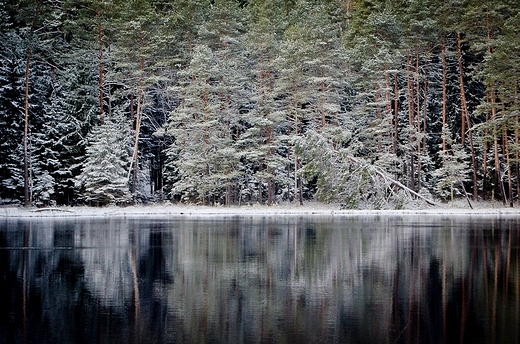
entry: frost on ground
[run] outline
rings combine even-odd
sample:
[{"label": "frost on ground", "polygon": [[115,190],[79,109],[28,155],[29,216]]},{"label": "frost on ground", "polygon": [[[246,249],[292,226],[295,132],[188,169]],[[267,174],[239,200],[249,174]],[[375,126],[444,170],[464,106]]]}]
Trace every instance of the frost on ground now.
[{"label": "frost on ground", "polygon": [[473,209],[471,209],[466,201],[458,201],[441,204],[441,206],[426,206],[417,204],[411,205],[406,209],[398,210],[346,209],[341,209],[341,205],[325,204],[311,202],[301,206],[290,204],[285,204],[270,206],[259,205],[227,207],[217,206],[200,206],[192,205],[170,204],[141,205],[122,207],[113,206],[105,207],[63,207],[41,208],[6,207],[0,209],[0,217],[88,217],[129,217],[152,216],[268,216],[291,215],[353,216],[358,215],[417,215],[421,214],[440,215],[520,215],[520,208],[511,208],[503,206],[501,202],[472,202]]}]

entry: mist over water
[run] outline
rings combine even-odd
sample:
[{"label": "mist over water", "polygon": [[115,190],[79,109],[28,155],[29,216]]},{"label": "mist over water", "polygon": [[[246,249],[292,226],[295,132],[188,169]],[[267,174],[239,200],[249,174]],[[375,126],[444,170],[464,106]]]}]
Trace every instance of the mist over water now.
[{"label": "mist over water", "polygon": [[233,343],[335,343],[411,343],[424,342],[491,343],[520,342],[520,281],[519,218],[415,216],[340,217],[318,216],[238,217],[167,217],[72,219],[4,219],[0,221],[0,342],[25,343],[166,343],[189,342]]}]

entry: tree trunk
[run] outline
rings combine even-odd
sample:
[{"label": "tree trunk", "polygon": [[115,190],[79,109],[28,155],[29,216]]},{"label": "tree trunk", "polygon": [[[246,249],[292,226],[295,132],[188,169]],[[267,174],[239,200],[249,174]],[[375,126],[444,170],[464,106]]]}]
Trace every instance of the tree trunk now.
[{"label": "tree trunk", "polygon": [[423,130],[422,145],[426,151],[427,139],[427,128],[428,102],[428,98],[429,84],[427,78],[424,83],[424,90],[423,115]]},{"label": "tree trunk", "polygon": [[[321,128],[324,128],[326,123],[325,101],[325,82],[323,81],[321,83]],[[324,79],[325,75],[323,66],[321,69],[321,74],[322,80]]]},{"label": "tree trunk", "polygon": [[[515,116],[515,130],[514,128],[515,136],[515,157],[516,169],[517,189],[517,196],[520,200],[520,172],[519,149],[519,116]],[[514,101],[515,107],[518,103],[518,84],[516,80],[514,83]]]},{"label": "tree trunk", "polygon": [[130,97],[130,120],[131,126],[130,126],[133,131],[135,128],[135,119],[134,102],[134,96],[132,92],[129,97]]},{"label": "tree trunk", "polygon": [[398,146],[398,124],[399,118],[398,114],[399,108],[399,97],[398,80],[398,76],[396,72],[394,79],[394,107],[393,112],[394,110],[394,131],[393,144],[394,154],[397,154]]},{"label": "tree trunk", "polygon": [[[231,205],[231,191],[232,193],[231,186],[231,182],[229,178],[227,178],[226,181],[226,191],[225,202],[226,207],[232,206]],[[228,172],[229,174],[229,171]]]},{"label": "tree trunk", "polygon": [[103,48],[102,39],[101,16],[101,12],[99,9],[97,12],[97,18],[98,50],[98,56],[99,78],[99,121],[100,125],[104,125],[104,111],[103,80]]},{"label": "tree trunk", "polygon": [[465,91],[463,75],[462,55],[461,44],[461,40],[460,33],[457,33],[457,56],[459,72],[459,86],[461,101],[461,143],[463,148],[465,147],[466,115],[467,109],[467,105],[465,95]]},{"label": "tree trunk", "polygon": [[[139,72],[140,72],[138,85],[136,114],[134,144],[132,162],[129,170],[133,172],[131,187],[131,191],[132,195],[135,195],[137,182],[138,166],[139,139],[140,134],[141,118],[142,98],[143,90],[144,68],[144,58],[142,55],[140,58]],[[143,39],[141,36],[141,46],[143,43]]]},{"label": "tree trunk", "polygon": [[414,148],[413,150],[415,138],[413,132],[415,125],[415,119],[414,106],[413,102],[414,96],[413,83],[411,65],[412,61],[411,56],[408,56],[407,61],[407,97],[409,121],[409,160],[408,175],[409,173],[408,187],[413,190],[415,190],[415,173]]},{"label": "tree trunk", "polygon": [[[482,191],[483,199],[487,198],[486,192],[487,194],[487,171],[488,149],[488,144],[487,140],[489,133],[487,127],[484,131],[483,150],[483,184]],[[486,117],[485,122],[488,123],[489,121],[489,115],[487,112],[485,116]]]},{"label": "tree trunk", "polygon": [[[503,194],[503,200],[505,203],[505,194],[503,186],[500,175],[499,159],[497,161],[498,153],[497,143],[495,143],[496,132],[494,127],[493,139],[494,143],[493,149],[496,160],[495,163],[495,189]],[[487,55],[490,56],[493,52],[493,47],[491,42],[492,30],[490,23],[489,10],[489,6],[486,6],[486,21],[485,25],[486,33],[486,37]],[[486,93],[487,100],[493,107],[495,106],[496,96],[493,85],[491,84],[487,85],[488,90]],[[484,186],[486,182],[487,168],[487,151],[489,147],[489,143],[485,139],[484,144]],[[496,117],[496,113],[493,115],[493,109],[491,114],[493,122]],[[490,114],[486,113],[486,124],[489,120],[489,115]],[[487,138],[488,134],[488,130],[486,127],[485,132],[485,137]]]},{"label": "tree trunk", "polygon": [[[205,165],[206,163],[205,170],[205,176],[209,178],[210,172],[210,165],[208,159],[210,149],[209,142],[209,128],[208,124],[209,120],[208,108],[209,104],[209,95],[208,84],[204,91],[203,99],[204,105],[204,121],[205,125],[204,130],[204,145],[205,143],[204,151]],[[207,190],[203,197],[203,205],[209,204],[209,194],[206,200],[206,196]]]},{"label": "tree trunk", "polygon": [[[380,89],[378,84],[376,83],[374,86],[375,104],[376,120],[379,126],[380,124],[381,126],[381,109],[379,104],[381,100],[380,97]],[[377,142],[378,152],[381,153],[382,151],[382,137],[381,130],[378,130],[377,138]]]},{"label": "tree trunk", "polygon": [[[512,184],[511,167],[509,153],[509,144],[507,130],[507,123],[503,119],[502,124],[502,149],[504,153],[506,162],[506,166],[508,181],[508,192],[507,199],[508,197],[510,207],[513,207],[513,194],[512,190],[513,190]],[[502,102],[502,114],[505,114],[505,104],[506,103]],[[507,200],[505,196],[504,201]]]},{"label": "tree trunk", "polygon": [[446,50],[446,46],[444,43],[441,48],[442,50],[441,54],[442,58],[442,152],[443,162],[445,159],[447,148],[446,144],[447,120],[447,71]]},{"label": "tree trunk", "polygon": [[[385,113],[384,111],[385,117],[385,121],[389,120],[391,125],[391,122],[392,107],[391,98],[392,100],[390,81],[390,77],[389,73],[385,70],[384,83],[384,89],[385,109]],[[394,136],[390,133],[386,135],[392,136]]]},{"label": "tree trunk", "polygon": [[[269,166],[267,164],[268,180],[267,184],[268,188],[267,193],[268,191],[267,202],[268,206],[271,206],[273,202],[273,194],[274,192],[273,187],[273,183],[271,177],[271,170]],[[271,147],[271,140],[272,130],[271,126],[267,126],[267,135],[266,142],[268,146],[267,155],[267,161],[269,161],[271,157],[272,153]]]},{"label": "tree trunk", "polygon": [[[411,189],[407,187],[398,181],[390,177],[386,171],[376,166],[369,165],[370,168],[378,175],[386,181],[398,187],[414,196],[419,198],[423,200],[430,205],[439,206],[441,205],[437,203],[428,199]],[[354,162],[359,164],[360,162],[355,157],[349,156],[348,159]]]},{"label": "tree trunk", "polygon": [[417,119],[417,190],[420,190],[421,186],[421,175],[422,163],[421,159],[422,149],[421,142],[422,144],[421,135],[421,120],[422,122],[421,113],[421,102],[420,96],[421,96],[420,80],[419,75],[420,77],[419,60],[419,55],[417,52],[416,59],[415,79],[416,89],[416,103],[417,109],[416,107]]},{"label": "tree trunk", "polygon": [[491,120],[493,124],[493,150],[494,156],[495,178],[495,190],[497,190],[497,193],[502,195],[502,200],[505,205],[505,193],[503,192],[504,188],[502,184],[501,172],[500,169],[499,148],[497,132],[497,126],[496,124],[497,120],[495,98],[495,92],[493,87],[491,87],[490,94],[490,100],[492,108],[491,109]]},{"label": "tree trunk", "polygon": [[[459,72],[459,81],[461,101],[461,111],[463,120],[462,123],[462,133],[464,133],[466,126],[468,129],[468,137],[470,145],[471,158],[473,167],[473,196],[474,200],[477,200],[477,190],[478,192],[477,183],[477,170],[475,154],[474,146],[470,121],[465,94],[464,80],[463,75],[462,55],[461,44],[461,38],[460,33],[457,33],[457,52]],[[461,142],[464,148],[464,137],[461,137]]]},{"label": "tree trunk", "polygon": [[24,206],[27,207],[31,206],[31,200],[29,196],[30,192],[29,167],[28,145],[29,111],[29,79],[32,48],[28,48],[27,51],[26,67],[25,72],[25,91],[24,114],[24,138],[23,145],[24,167]]},{"label": "tree trunk", "polygon": [[502,137],[504,148],[504,152],[506,160],[506,164],[508,180],[508,192],[509,206],[513,208],[513,189],[512,182],[511,167],[509,153],[509,145],[506,127],[505,128],[505,124],[503,124],[503,130]]},{"label": "tree trunk", "polygon": [[297,179],[298,163],[298,159],[295,151],[294,154],[294,181],[293,179],[294,185],[294,202],[296,206],[298,203],[298,195],[297,197],[298,191],[298,183]]},{"label": "tree trunk", "polygon": [[[298,181],[298,161],[299,161],[298,157],[296,153],[295,147],[293,147],[294,159],[294,201],[297,206],[300,202],[299,190]],[[295,129],[295,136],[299,135],[298,130],[298,120],[296,112],[295,114],[294,123]]]}]

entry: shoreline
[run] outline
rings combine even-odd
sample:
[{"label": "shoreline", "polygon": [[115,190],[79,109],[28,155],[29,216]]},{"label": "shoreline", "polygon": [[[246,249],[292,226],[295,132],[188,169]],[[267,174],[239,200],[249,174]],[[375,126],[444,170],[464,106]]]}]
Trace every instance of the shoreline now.
[{"label": "shoreline", "polygon": [[341,216],[345,217],[354,216],[397,216],[426,215],[437,216],[441,215],[448,216],[520,216],[520,208],[511,208],[505,207],[495,208],[484,205],[476,209],[452,207],[440,208],[389,210],[376,210],[362,209],[358,210],[346,209],[341,209],[337,206],[318,204],[311,204],[302,206],[284,205],[265,206],[261,205],[223,207],[217,206],[213,207],[207,206],[183,205],[160,205],[142,205],[122,207],[111,206],[107,207],[58,207],[36,208],[10,207],[0,208],[0,218],[67,218],[90,217],[147,217],[151,216],[166,217],[172,216],[176,217],[229,216]]}]

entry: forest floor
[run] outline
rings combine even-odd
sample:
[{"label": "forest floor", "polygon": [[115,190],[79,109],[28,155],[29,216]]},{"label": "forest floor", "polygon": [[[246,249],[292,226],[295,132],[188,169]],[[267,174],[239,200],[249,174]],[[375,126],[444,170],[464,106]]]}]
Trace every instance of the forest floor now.
[{"label": "forest floor", "polygon": [[0,207],[0,218],[53,217],[135,217],[158,216],[283,216],[297,215],[304,216],[308,215],[335,216],[380,215],[511,215],[520,215],[520,206],[512,208],[505,206],[500,202],[472,202],[473,209],[471,209],[466,201],[459,200],[454,202],[449,202],[436,206],[428,206],[416,204],[405,209],[399,210],[343,209],[339,205],[310,202],[306,203],[302,206],[287,204],[268,206],[263,205],[237,206],[226,207],[222,206],[203,206],[176,204],[164,204],[140,205],[121,207],[114,206],[100,207],[88,207],[84,206],[70,207],[27,208],[21,207]]}]

